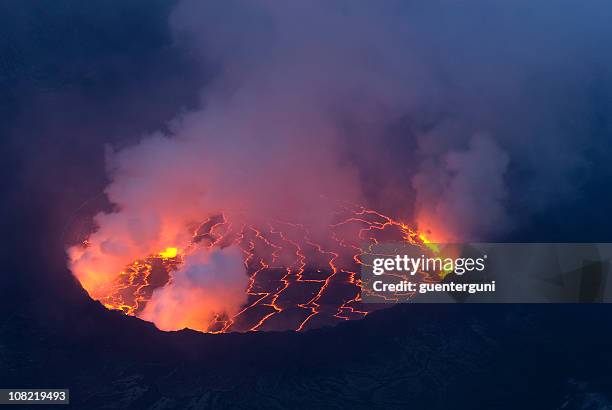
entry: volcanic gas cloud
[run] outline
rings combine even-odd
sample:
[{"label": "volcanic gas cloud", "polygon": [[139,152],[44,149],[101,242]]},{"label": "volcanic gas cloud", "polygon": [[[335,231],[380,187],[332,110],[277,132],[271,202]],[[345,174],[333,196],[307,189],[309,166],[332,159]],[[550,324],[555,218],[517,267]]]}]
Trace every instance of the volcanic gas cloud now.
[{"label": "volcanic gas cloud", "polygon": [[[200,108],[175,118],[166,132],[143,136],[138,144],[109,151],[106,195],[114,210],[95,215],[95,229],[84,242],[68,249],[71,270],[92,297],[111,307],[153,322],[161,329],[191,328],[206,331],[301,329],[365,315],[369,309],[359,304],[359,257],[377,240],[404,240],[420,245],[424,238],[402,221],[413,215],[417,230],[438,241],[488,234],[507,225],[505,176],[510,160],[506,142],[472,126],[476,123],[493,124],[486,116],[492,100],[475,98],[475,90],[493,89],[500,98],[511,94],[521,80],[509,72],[502,81],[470,74],[474,59],[454,58],[468,52],[473,25],[468,17],[464,27],[448,23],[449,38],[438,38],[446,33],[422,24],[419,15],[429,13],[428,7],[407,10],[400,3],[386,2],[375,7],[370,2],[205,2],[186,0],[179,3],[170,22],[176,46],[191,52],[212,73],[202,94]],[[384,136],[408,121],[407,142],[398,149]],[[502,72],[507,65],[486,62],[483,72]],[[510,54],[504,57],[520,65],[522,57]],[[472,105],[480,116],[467,111]]]},{"label": "volcanic gas cloud", "polygon": [[[331,54],[344,48],[334,47],[321,54],[317,39],[302,38],[299,27],[293,26],[300,10],[287,10],[288,15],[275,16],[275,8],[262,8],[293,38],[289,44],[280,36],[270,42],[261,21],[253,21],[255,35],[249,48],[231,34],[221,38],[190,16],[194,13],[208,17],[213,10],[201,9],[201,4],[184,2],[175,14],[176,37],[187,36],[210,58],[218,57],[223,69],[202,96],[202,109],[180,117],[171,126],[171,135],[148,135],[137,145],[109,153],[108,162],[112,181],[105,193],[117,210],[95,216],[96,229],[83,244],[69,248],[70,268],[93,298],[151,321],[163,329],[193,328],[203,330],[221,330],[230,327],[229,320],[246,308],[263,310],[256,322],[243,325],[238,329],[258,329],[266,318],[283,311],[289,302],[297,311],[291,312],[296,318],[279,327],[302,328],[309,317],[317,313],[328,288],[335,280],[354,289],[336,292],[332,315],[347,315],[354,309],[348,304],[357,298],[355,266],[350,265],[340,273],[340,258],[352,258],[360,240],[359,229],[373,227],[381,230],[388,220],[368,217],[351,238],[335,237],[332,227],[340,222],[338,202],[363,204],[357,172],[343,157],[343,131],[335,107],[362,94],[361,111],[379,105],[386,84],[361,85],[362,74],[347,78],[339,75],[344,57]],[[197,236],[205,234],[208,246],[198,246]],[[307,40],[296,54],[291,51],[300,40]],[[267,275],[272,277],[260,283],[255,279]],[[209,220],[218,222],[202,231]],[[163,265],[155,275],[155,264]],[[221,327],[212,324],[216,321],[224,321]]]}]

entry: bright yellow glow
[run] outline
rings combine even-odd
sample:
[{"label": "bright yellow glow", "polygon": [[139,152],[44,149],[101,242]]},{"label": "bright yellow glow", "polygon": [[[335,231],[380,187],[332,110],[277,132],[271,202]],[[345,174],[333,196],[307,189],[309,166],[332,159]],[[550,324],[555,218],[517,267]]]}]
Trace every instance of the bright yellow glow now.
[{"label": "bright yellow glow", "polygon": [[173,247],[169,247],[165,249],[165,251],[160,252],[159,255],[160,256],[163,258],[172,258],[176,257],[178,253],[178,249]]},{"label": "bright yellow glow", "polygon": [[439,253],[439,248],[437,244],[431,243],[431,242],[423,233],[419,234],[419,237],[425,246],[435,253]]},{"label": "bright yellow glow", "polygon": [[[438,244],[431,243],[431,242],[423,233],[419,234],[419,238],[427,248],[429,248],[433,253],[439,255],[437,256],[442,257],[442,255],[440,255],[440,250],[438,246]],[[440,272],[439,273],[439,278],[444,279],[447,275],[453,271],[452,269],[444,269]]]}]

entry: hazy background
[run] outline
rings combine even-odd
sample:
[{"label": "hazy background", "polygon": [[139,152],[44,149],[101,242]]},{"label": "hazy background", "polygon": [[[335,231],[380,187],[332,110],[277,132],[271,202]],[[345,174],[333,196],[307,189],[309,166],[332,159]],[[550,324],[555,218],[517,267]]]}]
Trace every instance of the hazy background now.
[{"label": "hazy background", "polygon": [[318,195],[364,204],[406,220],[439,238],[463,240],[608,241],[607,209],[611,199],[606,186],[610,179],[611,55],[608,44],[612,8],[604,2],[500,2],[351,1],[292,3],[269,1],[183,2],[4,2],[0,22],[3,165],[4,206],[16,238],[4,248],[19,264],[35,255],[53,254],[80,232],[100,226],[84,265],[112,273],[135,257],[185,242],[184,225],[210,212],[226,211],[255,222],[271,217],[325,225],[333,211]]},{"label": "hazy background", "polygon": [[[36,203],[54,223],[62,223],[85,200],[101,192],[109,180],[104,166],[105,144],[121,149],[155,132],[168,132],[169,124],[189,111],[206,112],[206,102],[220,94],[234,96],[246,87],[261,88],[247,95],[269,96],[271,92],[303,96],[307,87],[328,105],[315,108],[328,114],[341,142],[334,153],[359,173],[358,184],[369,202],[410,218],[416,203],[435,210],[442,220],[455,212],[468,231],[498,237],[570,240],[603,240],[608,230],[604,219],[609,197],[605,184],[609,177],[610,81],[609,19],[612,8],[605,2],[562,1],[551,4],[527,2],[386,2],[382,5],[369,2],[309,2],[307,6],[286,6],[271,2],[176,3],[163,1],[113,3],[64,1],[44,2],[3,2],[2,7],[0,86],[4,161],[5,206]],[[272,110],[275,102],[263,97],[244,104]],[[294,103],[295,111],[314,109],[308,101]],[[447,155],[458,152],[461,164],[449,165]],[[497,148],[477,145],[479,135]],[[206,136],[213,147],[223,135]],[[418,190],[420,177],[431,188]],[[491,222],[483,215],[492,212]]]},{"label": "hazy background", "polygon": [[[131,1],[118,3],[65,1],[7,1],[0,4],[0,131],[2,135],[2,206],[7,234],[4,247],[6,266],[51,266],[50,254],[60,267],[62,250],[73,231],[87,231],[96,212],[114,210],[102,193],[112,180],[122,182],[108,158],[124,158],[146,176],[175,169],[182,156],[150,160],[138,150],[160,137],[173,147],[179,139],[190,141],[182,151],[215,158],[222,167],[211,179],[194,178],[217,183],[230,203],[245,191],[241,178],[255,169],[256,175],[246,192],[256,191],[274,175],[286,177],[271,184],[254,209],[278,208],[274,192],[292,181],[311,181],[298,202],[313,195],[323,181],[326,194],[341,186],[341,193],[395,216],[444,224],[468,239],[535,241],[610,241],[608,182],[612,173],[609,138],[612,121],[612,57],[608,44],[612,8],[604,1],[543,3],[507,2],[309,2],[302,5],[284,5],[274,2]],[[33,267],[32,273],[58,287],[64,278]],[[211,162],[195,160],[198,172]],[[258,123],[257,133],[240,133]],[[21,275],[6,275],[10,281]]]},{"label": "hazy background", "polygon": [[[425,209],[432,221],[445,220],[464,233],[492,240],[525,241],[611,241],[610,207],[612,98],[610,3],[603,1],[502,1],[311,2],[296,9],[277,2],[213,2],[127,1],[7,0],[0,3],[0,204],[3,233],[1,247],[0,382],[40,388],[40,382],[69,384],[93,408],[113,402],[124,404],[146,391],[140,407],[167,396],[180,404],[202,394],[200,405],[242,399],[247,403],[278,404],[277,397],[321,406],[334,398],[326,396],[331,382],[358,404],[373,391],[393,391],[444,407],[449,397],[468,403],[477,394],[485,394],[491,407],[502,408],[514,399],[542,408],[556,399],[568,409],[607,404],[600,392],[612,391],[609,381],[609,306],[563,306],[435,307],[390,309],[365,320],[305,334],[194,335],[190,333],[162,334],[138,319],[121,317],[88,300],[66,266],[65,246],[75,231],[90,229],[94,214],[116,210],[101,193],[118,176],[108,169],[108,152],[134,153],[153,136],[171,141],[185,131],[181,124],[209,124],[211,100],[219,106],[238,95],[248,109],[260,108],[273,117],[281,105],[303,122],[324,113],[325,141],[334,148],[325,164],[350,170],[351,190],[369,205],[409,220]],[[195,134],[199,146],[223,147],[225,134]],[[301,159],[306,170],[317,165],[316,147],[308,146]],[[271,141],[312,141],[279,132]],[[262,172],[274,172],[273,161],[266,157]],[[364,352],[356,339],[381,348]],[[540,391],[535,392],[527,373],[538,377]],[[201,386],[214,386],[217,393],[204,397]],[[362,357],[372,365],[355,364],[355,357]]]}]

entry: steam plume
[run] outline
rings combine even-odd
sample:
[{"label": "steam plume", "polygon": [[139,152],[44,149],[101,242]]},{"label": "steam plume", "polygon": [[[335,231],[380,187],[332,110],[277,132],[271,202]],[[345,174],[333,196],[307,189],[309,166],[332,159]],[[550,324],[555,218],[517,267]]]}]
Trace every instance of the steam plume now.
[{"label": "steam plume", "polygon": [[187,327],[198,330],[207,330],[207,326],[214,318],[214,314],[221,312],[231,315],[235,314],[240,306],[247,301],[247,296],[244,290],[247,286],[248,278],[244,272],[244,266],[241,261],[241,251],[233,246],[222,250],[211,250],[199,249],[185,258],[185,262],[179,270],[173,274],[172,281],[164,287],[156,289],[141,315],[143,319],[154,322],[159,329],[166,330],[179,330]]},{"label": "steam plume", "polygon": [[[168,135],[146,135],[139,144],[109,153],[109,171],[112,181],[105,192],[117,210],[95,216],[97,231],[90,236],[88,249],[70,248],[71,268],[90,292],[103,285],[130,261],[170,247],[185,248],[191,239],[189,228],[211,214],[223,212],[233,219],[254,224],[274,218],[325,226],[334,210],[321,196],[359,203],[373,199],[364,194],[362,158],[379,176],[378,192],[399,191],[390,205],[400,214],[412,208],[419,228],[432,231],[434,239],[487,239],[512,228],[511,201],[517,198],[509,193],[519,185],[523,192],[537,192],[540,187],[566,186],[568,176],[550,169],[572,170],[581,165],[580,140],[551,120],[576,109],[572,104],[560,107],[542,106],[524,90],[563,61],[563,69],[533,87],[548,97],[548,84],[573,82],[585,68],[560,59],[578,55],[581,47],[592,43],[592,34],[583,27],[567,28],[565,20],[519,4],[491,5],[476,8],[455,3],[313,1],[305,2],[248,1],[208,2],[185,0],[178,5],[171,22],[176,42],[198,54],[204,62],[218,68],[216,77],[202,95],[201,109],[174,119]],[[158,311],[173,300],[192,301],[193,294],[205,292],[201,284],[215,288],[218,280],[234,296],[245,287],[244,278],[218,276],[239,263],[213,263],[208,267],[200,266],[217,257],[212,254],[186,266],[170,288],[157,292],[143,316],[167,328]],[[546,206],[549,200],[567,195],[568,189],[558,188],[545,197],[533,196],[526,213]],[[529,177],[510,181],[510,173],[517,162]],[[578,40],[559,42],[555,35],[573,29]],[[230,302],[210,309],[231,310],[243,301],[228,296]],[[539,153],[536,157],[524,150],[526,142]],[[518,23],[515,11],[527,10]],[[222,259],[241,258],[228,251]]]}]

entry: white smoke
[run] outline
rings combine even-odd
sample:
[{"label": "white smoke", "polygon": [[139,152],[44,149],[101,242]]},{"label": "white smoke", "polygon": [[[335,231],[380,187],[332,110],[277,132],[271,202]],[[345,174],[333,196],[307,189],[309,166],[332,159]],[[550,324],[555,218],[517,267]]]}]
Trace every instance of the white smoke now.
[{"label": "white smoke", "polygon": [[[392,205],[402,214],[403,208],[414,208],[415,222],[435,236],[456,239],[484,239],[510,228],[508,171],[518,160],[532,175],[524,189],[535,192],[535,186],[563,187],[564,174],[545,171],[552,168],[572,169],[579,160],[577,140],[562,137],[552,125],[550,137],[535,135],[533,130],[559,113],[539,106],[526,109],[522,104],[527,84],[542,73],[558,67],[562,56],[575,55],[581,43],[591,41],[576,28],[578,39],[563,45],[541,30],[565,31],[567,22],[527,8],[527,4],[472,7],[461,3],[317,1],[299,2],[257,1],[206,2],[181,0],[171,20],[176,43],[200,56],[201,61],[216,69],[216,74],[202,94],[201,108],[170,123],[171,135],[148,135],[140,143],[109,155],[111,182],[106,192],[116,211],[96,215],[97,231],[89,237],[90,247],[70,249],[71,269],[92,294],[132,260],[172,247],[185,248],[191,239],[188,227],[215,213],[224,212],[232,219],[256,224],[274,218],[325,226],[331,219],[334,209],[321,196],[359,203],[367,202],[362,189],[360,155],[389,182],[404,178]],[[151,318],[167,298],[184,297],[191,281],[177,280],[175,287],[159,291],[145,316]],[[388,144],[387,131],[394,127],[403,141],[396,149]],[[570,80],[576,76],[574,66],[568,63],[558,77]],[[245,280],[223,281],[223,286],[244,291]],[[428,125],[419,117],[425,112],[443,119]],[[525,150],[525,140],[541,153],[535,157]],[[531,10],[516,24],[515,10]],[[414,118],[402,133],[396,126]],[[382,182],[378,188],[379,193],[391,190]],[[215,287],[213,278],[205,285]]]},{"label": "white smoke", "polygon": [[184,263],[179,270],[173,273],[171,281],[163,287],[155,290],[140,316],[146,320],[154,322],[159,329],[166,330],[179,330],[185,328],[206,331],[217,315],[226,314],[230,316],[238,313],[238,309],[242,304],[247,302],[247,295],[245,291],[248,281],[244,265],[241,261],[242,251],[236,247],[231,247],[220,250],[210,250],[201,248],[186,257]]}]

